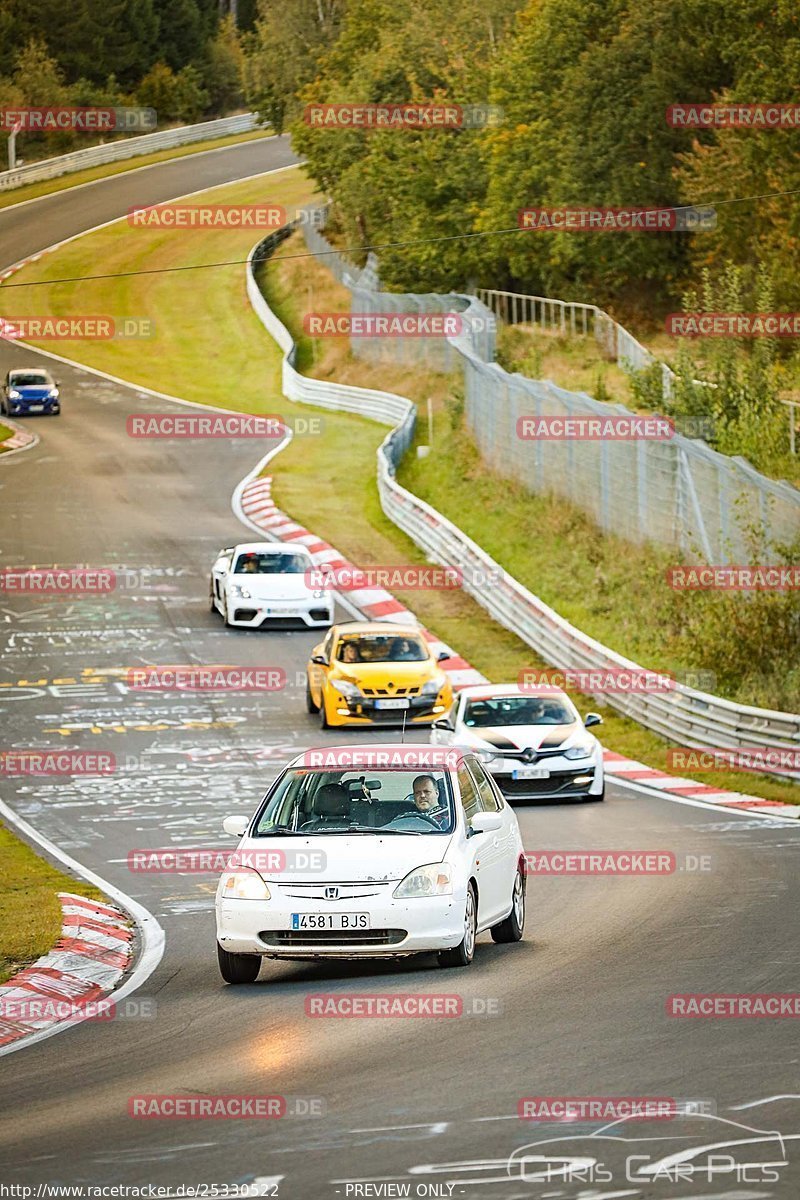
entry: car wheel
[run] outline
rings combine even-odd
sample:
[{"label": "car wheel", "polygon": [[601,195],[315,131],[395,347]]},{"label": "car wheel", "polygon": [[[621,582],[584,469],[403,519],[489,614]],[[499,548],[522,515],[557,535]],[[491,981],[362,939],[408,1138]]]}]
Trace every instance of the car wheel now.
[{"label": "car wheel", "polygon": [[525,880],[518,867],[515,877],[512,895],[512,908],[508,917],[490,929],[492,939],[497,943],[511,943],[520,941],[523,935],[525,919]]},{"label": "car wheel", "polygon": [[308,678],[306,676],[306,692],[305,696],[307,712],[313,714],[320,711],[320,707],[314,702]]},{"label": "car wheel", "polygon": [[330,725],[328,721],[326,709],[324,687],[321,692],[321,702],[319,708],[319,723],[321,729],[326,730],[330,728]]},{"label": "car wheel", "polygon": [[261,964],[261,956],[234,953],[228,952],[217,942],[217,949],[219,969],[224,981],[229,984],[254,983],[259,973]]},{"label": "car wheel", "polygon": [[209,589],[209,608],[212,613],[216,611],[216,607],[215,596],[213,586],[213,582],[211,581]]},{"label": "car wheel", "polygon": [[470,965],[474,956],[477,921],[477,904],[474,886],[471,882],[468,887],[464,919],[464,936],[458,946],[438,953],[439,964],[444,967],[464,967]]},{"label": "car wheel", "polygon": [[226,599],[223,599],[222,606],[222,612],[223,622],[226,627],[231,627],[231,623],[229,620],[227,601]]},{"label": "car wheel", "polygon": [[587,793],[585,797],[586,801],[597,802],[601,802],[605,800],[605,785],[600,793],[596,795],[591,794]]},{"label": "car wheel", "polygon": [[53,415],[60,415],[61,411],[60,407],[54,407],[51,411],[52,416]]}]

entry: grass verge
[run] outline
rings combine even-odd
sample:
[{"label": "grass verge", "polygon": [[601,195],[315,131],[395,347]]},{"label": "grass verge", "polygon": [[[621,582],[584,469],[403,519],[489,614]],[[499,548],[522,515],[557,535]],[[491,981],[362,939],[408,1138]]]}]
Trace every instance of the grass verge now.
[{"label": "grass verge", "polygon": [[[299,409],[280,395],[280,353],[253,314],[246,297],[242,266],[219,268],[199,287],[194,271],[67,284],[16,292],[32,308],[14,304],[20,315],[73,315],[77,312],[152,316],[157,330],[144,355],[138,342],[72,342],[63,351],[73,358],[130,380],[193,400],[255,413],[296,414]],[[297,437],[271,467],[276,503],[360,564],[424,563],[424,555],[381,512],[375,482],[375,452],[387,429],[360,418],[325,412],[323,437]],[[401,368],[368,366],[349,358],[344,344],[334,339],[313,343],[298,334],[305,309],[342,310],[347,294],[310,258],[283,260],[282,255],[303,250],[296,238],[262,271],[268,299],[299,341],[299,365],[319,377],[392,390],[421,402],[431,397],[434,414],[436,455],[427,481],[459,466],[459,452],[445,465],[452,381],[443,376]],[[130,230],[123,222],[88,235],[23,269],[16,281],[89,274],[98,260],[111,270],[148,270],[245,256],[253,236],[233,231],[207,231],[200,244],[194,231]],[[515,680],[521,667],[538,665],[528,646],[489,619],[475,602],[459,592],[397,593],[426,623],[492,680]],[[215,197],[228,203],[268,199],[283,204],[308,202],[313,191],[298,170],[289,170],[259,185],[258,180],[211,190]],[[619,752],[664,769],[667,744],[647,730],[605,708],[604,742]],[[495,545],[492,539],[501,521],[485,528],[483,504],[470,480],[464,505],[454,516],[462,527],[476,522],[477,540],[509,570],[503,553],[521,530],[537,526],[504,521],[506,545]],[[700,782],[777,800],[800,802],[789,785],[741,772],[722,771],[698,776]],[[580,595],[570,577],[579,548],[568,540],[548,547],[570,594]],[[495,482],[491,503],[497,515],[512,498],[508,481]],[[596,555],[620,554],[595,536]],[[605,558],[588,564],[595,575],[606,569]],[[447,505],[432,495],[432,502],[447,513]],[[587,698],[577,696],[580,707],[586,712]],[[619,633],[619,618],[613,614],[613,626]],[[628,591],[633,592],[628,559]],[[535,579],[529,585],[543,595]]]},{"label": "grass verge", "polygon": [[53,179],[29,184],[0,193],[0,209],[42,196],[56,193],[81,184],[128,172],[137,168],[210,150],[274,136],[270,131],[260,130],[234,135],[156,152],[63,175]]},{"label": "grass verge", "polygon": [[0,878],[3,882],[0,892],[0,985],[19,969],[47,953],[59,939],[61,932],[61,906],[56,892],[65,891],[103,900],[103,894],[95,887],[66,874],[39,856],[25,843],[0,824]]},{"label": "grass verge", "polygon": [[5,452],[6,448],[3,443],[12,437],[15,431],[9,427],[1,423],[0,424],[0,453]]}]

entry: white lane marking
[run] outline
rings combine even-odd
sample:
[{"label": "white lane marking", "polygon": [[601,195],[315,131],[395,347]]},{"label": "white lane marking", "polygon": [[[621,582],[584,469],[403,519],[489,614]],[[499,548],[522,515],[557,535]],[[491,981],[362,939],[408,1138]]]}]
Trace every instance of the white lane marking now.
[{"label": "white lane marking", "polygon": [[350,1133],[364,1133],[381,1132],[398,1131],[414,1129],[430,1129],[433,1134],[445,1133],[451,1123],[445,1122],[426,1123],[379,1127],[358,1128],[350,1130]]},{"label": "white lane marking", "polygon": [[755,812],[751,809],[740,810],[726,806],[719,802],[711,803],[694,798],[684,797],[649,787],[643,787],[632,781],[607,773],[606,778],[608,782],[625,789],[631,790],[655,799],[665,799],[678,804],[706,809],[718,813],[737,815],[743,818],[764,820],[778,822],[782,827],[800,829],[800,822],[793,818],[787,818],[778,814]]},{"label": "white lane marking", "polygon": [[732,1111],[740,1111],[784,1100],[800,1100],[800,1094],[779,1094],[737,1105],[729,1106]]},{"label": "white lane marking", "polygon": [[[160,962],[165,949],[165,934],[157,919],[141,904],[66,853],[13,811],[4,801],[0,800],[0,815],[27,838],[33,841],[50,856],[56,859],[88,882],[96,886],[129,913],[135,922],[141,938],[141,952],[135,967],[120,988],[113,993],[115,1000],[120,1000],[134,992],[149,978]],[[0,1048],[0,1057],[12,1053],[74,1027],[79,1022],[72,1020],[43,1030]]]},{"label": "white lane marking", "polygon": [[[0,207],[0,219],[4,213],[66,193],[71,193],[116,179],[123,175],[127,176],[140,172],[170,165],[183,159],[197,156],[217,154],[236,149],[241,145],[248,145],[252,142],[270,139],[281,135],[268,135],[268,138],[261,139],[255,138],[245,143],[234,144],[203,151],[197,151],[196,154],[182,155],[155,163],[144,164],[126,171],[117,172],[92,180],[77,184],[9,205]],[[243,176],[233,182],[252,178],[256,176]],[[39,255],[46,251],[38,251]]]}]

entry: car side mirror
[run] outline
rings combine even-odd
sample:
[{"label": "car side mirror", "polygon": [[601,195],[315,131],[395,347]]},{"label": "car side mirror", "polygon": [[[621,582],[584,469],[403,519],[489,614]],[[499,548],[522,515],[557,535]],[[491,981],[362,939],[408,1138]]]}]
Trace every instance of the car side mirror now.
[{"label": "car side mirror", "polygon": [[438,653],[437,658],[437,663],[451,658],[451,654],[447,650],[443,650]]},{"label": "car side mirror", "polygon": [[320,654],[312,655],[311,662],[320,665],[327,665],[327,662],[324,656]]},{"label": "car side mirror", "polygon": [[442,730],[452,731],[455,728],[447,718],[441,718],[436,720],[432,724],[432,728]]},{"label": "car side mirror", "polygon": [[231,815],[224,819],[222,825],[223,830],[229,835],[239,837],[243,836],[247,829],[249,822],[249,818],[244,816]]},{"label": "car side mirror", "polygon": [[602,717],[596,713],[588,713],[583,724],[587,728],[604,723]]},{"label": "car side mirror", "polygon": [[502,814],[495,812],[479,812],[472,817],[469,823],[472,833],[487,833],[499,830],[502,826]]}]

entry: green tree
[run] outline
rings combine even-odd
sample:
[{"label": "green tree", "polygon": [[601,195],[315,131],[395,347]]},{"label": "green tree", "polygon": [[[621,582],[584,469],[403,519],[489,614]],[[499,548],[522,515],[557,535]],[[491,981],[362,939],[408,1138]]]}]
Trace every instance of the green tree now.
[{"label": "green tree", "polygon": [[209,96],[210,110],[215,113],[224,113],[238,106],[242,100],[244,56],[237,30],[232,18],[228,16],[220,24],[216,37],[209,45],[204,65],[204,81]]}]

